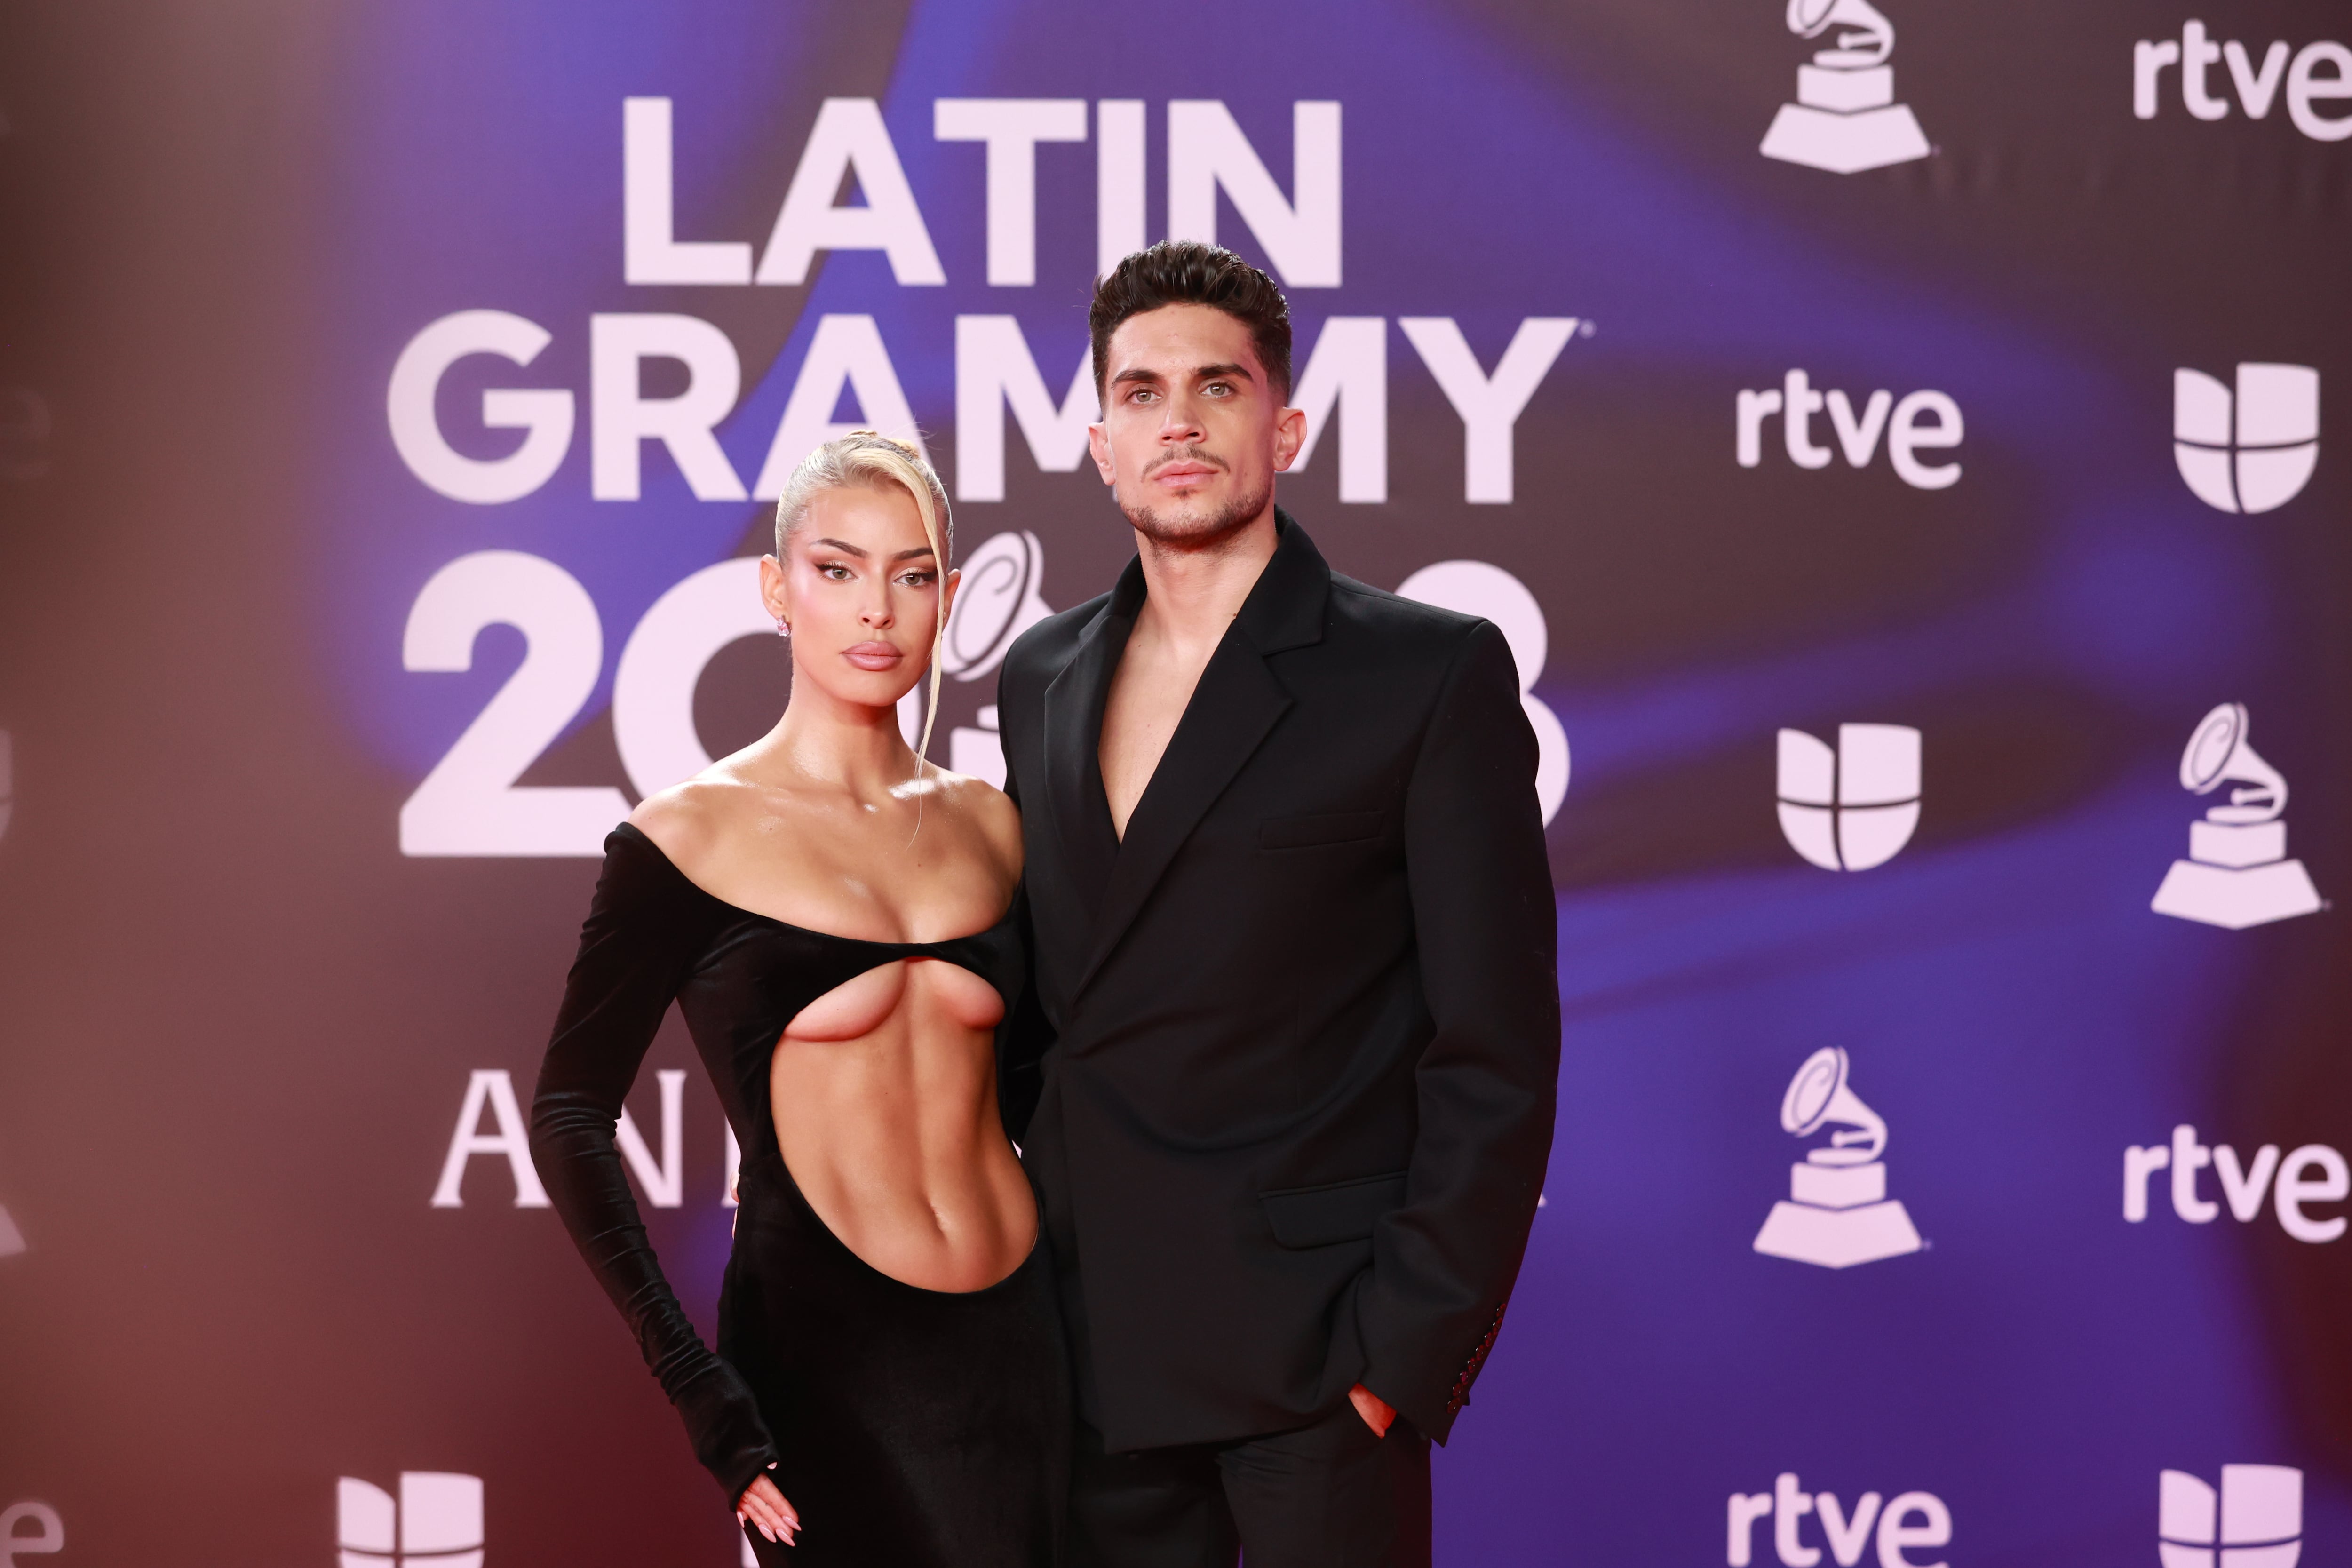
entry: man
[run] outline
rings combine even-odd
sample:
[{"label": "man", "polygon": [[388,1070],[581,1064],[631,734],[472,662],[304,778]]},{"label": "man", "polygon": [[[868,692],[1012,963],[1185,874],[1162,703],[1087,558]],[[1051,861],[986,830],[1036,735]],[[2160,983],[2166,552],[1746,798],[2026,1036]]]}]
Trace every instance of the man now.
[{"label": "man", "polygon": [[1054,1039],[1038,1064],[1007,1060],[1007,1105],[1039,1095],[1023,1137],[1059,1272],[1079,1402],[1067,1557],[1078,1568],[1256,1568],[1427,1563],[1430,1549],[1428,1440],[1444,1440],[1494,1339],[1536,1209],[1551,1137],[1559,1046],[1554,910],[1533,779],[1538,755],[1506,641],[1491,624],[1402,600],[1335,574],[1272,495],[1305,434],[1291,392],[1287,305],[1266,276],[1215,247],[1171,241],[1129,257],[1098,284],[1089,323],[1103,418],[1088,431],[1095,463],[1134,531],[1139,553],[1112,592],[1032,627],[1004,662],[998,701],[1010,790],[1023,806],[1039,1004]]}]

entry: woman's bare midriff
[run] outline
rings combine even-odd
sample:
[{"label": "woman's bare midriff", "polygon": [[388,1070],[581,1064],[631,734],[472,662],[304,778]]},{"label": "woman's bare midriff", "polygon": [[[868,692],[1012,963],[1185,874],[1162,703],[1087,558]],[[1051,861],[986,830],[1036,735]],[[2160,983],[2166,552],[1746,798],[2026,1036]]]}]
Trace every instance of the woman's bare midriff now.
[{"label": "woman's bare midriff", "polygon": [[1032,1190],[999,1121],[994,1090],[992,1035],[1004,1005],[992,985],[943,959],[918,958],[894,962],[861,974],[810,1004],[788,1025],[772,1057],[770,1081],[773,1121],[787,1170],[815,1214],[853,1254],[877,1271],[911,1287],[965,1293],[994,1285],[1016,1270],[1034,1246],[1037,1224]]}]

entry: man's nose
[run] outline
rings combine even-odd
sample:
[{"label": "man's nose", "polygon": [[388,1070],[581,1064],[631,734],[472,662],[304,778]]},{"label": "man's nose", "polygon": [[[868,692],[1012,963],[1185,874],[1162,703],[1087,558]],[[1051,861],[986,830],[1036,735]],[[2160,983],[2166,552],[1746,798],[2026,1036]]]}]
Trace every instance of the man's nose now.
[{"label": "man's nose", "polygon": [[1202,426],[1198,417],[1197,401],[1188,394],[1179,393],[1170,396],[1163,405],[1163,417],[1160,438],[1163,443],[1198,440],[1202,434]]}]

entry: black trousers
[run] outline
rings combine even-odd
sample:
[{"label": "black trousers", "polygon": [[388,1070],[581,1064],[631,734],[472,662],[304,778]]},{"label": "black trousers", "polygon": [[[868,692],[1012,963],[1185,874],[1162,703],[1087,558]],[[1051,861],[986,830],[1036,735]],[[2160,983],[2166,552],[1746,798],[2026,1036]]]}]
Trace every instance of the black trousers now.
[{"label": "black trousers", "polygon": [[1349,1402],[1304,1428],[1231,1442],[1107,1454],[1099,1433],[1080,1421],[1074,1435],[1066,1568],[1233,1568],[1239,1555],[1250,1568],[1428,1568],[1432,1559],[1429,1442],[1402,1415],[1378,1438]]}]

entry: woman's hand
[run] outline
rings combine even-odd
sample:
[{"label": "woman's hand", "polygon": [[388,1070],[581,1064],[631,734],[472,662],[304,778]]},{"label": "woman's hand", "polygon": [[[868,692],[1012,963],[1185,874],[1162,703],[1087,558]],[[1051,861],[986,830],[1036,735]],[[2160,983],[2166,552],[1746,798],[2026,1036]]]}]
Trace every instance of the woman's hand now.
[{"label": "woman's hand", "polygon": [[791,1545],[801,1524],[796,1512],[771,1479],[763,1475],[755,1479],[740,1499],[735,1511],[740,1521],[757,1529],[769,1540]]}]

